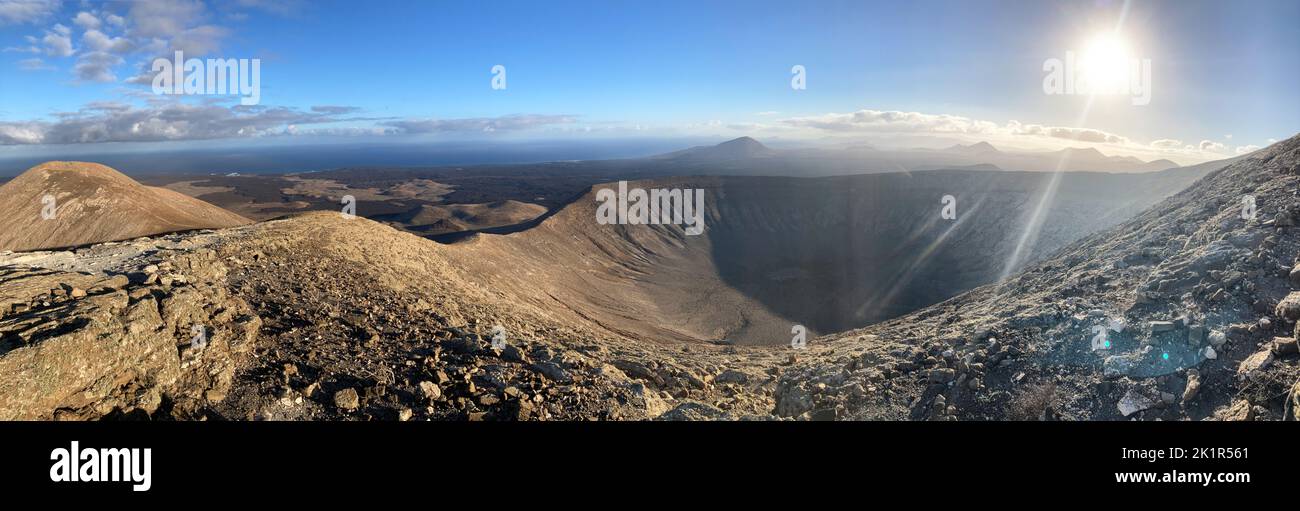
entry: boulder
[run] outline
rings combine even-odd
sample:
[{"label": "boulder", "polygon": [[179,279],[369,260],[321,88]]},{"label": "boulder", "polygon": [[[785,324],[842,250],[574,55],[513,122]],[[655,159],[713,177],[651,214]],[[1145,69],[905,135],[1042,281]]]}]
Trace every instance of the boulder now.
[{"label": "boulder", "polygon": [[945,384],[952,381],[955,377],[956,371],[950,368],[938,368],[930,371],[929,376],[929,382],[934,383]]},{"label": "boulder", "polygon": [[1254,417],[1254,411],[1248,400],[1243,399],[1235,402],[1232,405],[1221,408],[1215,412],[1214,417],[1216,420],[1227,421],[1251,421]]},{"label": "boulder", "polygon": [[1254,379],[1258,376],[1260,372],[1268,367],[1274,359],[1274,355],[1271,350],[1265,349],[1251,355],[1240,363],[1237,372],[1238,378],[1242,380]]},{"label": "boulder", "polygon": [[782,417],[796,417],[804,413],[812,410],[814,405],[813,399],[810,393],[800,385],[785,383],[777,388],[775,414]]},{"label": "boulder", "polygon": [[1277,304],[1274,311],[1276,316],[1284,318],[1290,321],[1294,321],[1300,318],[1300,291],[1292,291]]},{"label": "boulder", "polygon": [[1199,371],[1193,369],[1189,369],[1187,374],[1188,378],[1182,396],[1182,403],[1185,405],[1195,398],[1201,387],[1201,380]]},{"label": "boulder", "polygon": [[566,382],[570,380],[569,373],[555,363],[544,361],[540,361],[532,364],[531,368],[535,371],[541,374],[550,380],[558,382]]},{"label": "boulder", "polygon": [[1209,343],[1214,347],[1220,347],[1227,342],[1227,335],[1223,331],[1219,330],[1214,330],[1209,333],[1208,338]]},{"label": "boulder", "polygon": [[725,415],[723,411],[710,405],[697,402],[689,401],[680,404],[659,416],[657,420],[676,421],[690,421],[713,420],[721,419]]},{"label": "boulder", "polygon": [[749,376],[747,373],[731,369],[726,369],[714,378],[714,382],[718,384],[744,384],[748,382]]},{"label": "boulder", "polygon": [[419,384],[419,388],[423,397],[430,401],[438,401],[442,396],[442,392],[440,387],[435,383],[428,381],[421,381]]},{"label": "boulder", "polygon": [[1105,358],[1103,362],[1103,376],[1107,378],[1114,378],[1127,375],[1137,364],[1136,359],[1128,355],[1114,355]]},{"label": "boulder", "polygon": [[658,396],[654,390],[647,387],[641,382],[629,384],[628,388],[632,396],[631,403],[641,409],[645,413],[646,417],[652,419],[657,418],[662,415],[670,409],[670,405]]},{"label": "boulder", "polygon": [[601,363],[596,369],[596,374],[614,382],[625,382],[629,380],[628,376],[614,365],[606,363]]},{"label": "boulder", "polygon": [[1297,339],[1294,337],[1274,337],[1269,346],[1271,351],[1278,356],[1284,356],[1294,354],[1298,352]]},{"label": "boulder", "polygon": [[339,408],[346,410],[354,410],[360,407],[360,399],[356,390],[352,388],[346,388],[336,392],[333,397],[334,404]]},{"label": "boulder", "polygon": [[1129,389],[1117,404],[1117,406],[1121,414],[1126,417],[1134,413],[1148,409],[1156,406],[1156,402],[1135,389]]},{"label": "boulder", "polygon": [[1176,329],[1175,323],[1171,321],[1152,321],[1149,323],[1152,333],[1160,333],[1172,331]]}]

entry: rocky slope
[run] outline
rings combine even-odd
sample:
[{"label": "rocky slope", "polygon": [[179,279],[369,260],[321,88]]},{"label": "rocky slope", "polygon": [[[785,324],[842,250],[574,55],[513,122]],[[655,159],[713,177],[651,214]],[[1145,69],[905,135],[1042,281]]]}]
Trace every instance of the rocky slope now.
[{"label": "rocky slope", "polygon": [[204,202],[167,189],[144,186],[111,168],[94,163],[57,161],[42,164],[32,168],[0,187],[0,250],[19,251],[80,246],[94,243],[195,229],[232,227],[249,223],[247,219]]},{"label": "rocky slope", "polygon": [[[0,258],[6,273],[0,291],[7,300],[0,323],[0,419],[94,418],[138,415],[154,417],[244,419],[630,419],[658,417],[703,418],[761,416],[769,412],[779,352],[735,347],[649,343],[560,318],[545,309],[501,299],[499,293],[470,281],[430,241],[359,218],[345,219],[336,213],[315,213],[234,229],[95,246],[74,252],[36,252]],[[208,331],[206,347],[195,349],[190,334],[197,324]],[[753,392],[736,392],[718,382],[752,383]],[[499,325],[503,343],[496,350],[491,342]]]},{"label": "rocky slope", "polygon": [[[1300,205],[1295,191],[1300,182],[1300,137],[1293,137],[1232,164],[1115,228],[1094,234],[1004,282],[982,287],[938,305],[864,329],[821,339],[826,353],[783,374],[777,396],[776,415],[801,416],[820,413],[843,418],[939,419],[1068,419],[1073,420],[1296,419],[1299,396],[1295,320],[1300,317],[1300,234],[1296,226]],[[1245,197],[1253,198],[1255,217],[1243,208]]]},{"label": "rocky slope", "polygon": [[243,300],[227,293],[226,267],[209,246],[231,231],[221,234],[176,235],[134,242],[103,244],[73,252],[45,252],[0,256],[0,420],[67,419],[142,416],[202,417],[207,406],[224,400],[232,385],[236,364],[249,352],[262,322]]}]

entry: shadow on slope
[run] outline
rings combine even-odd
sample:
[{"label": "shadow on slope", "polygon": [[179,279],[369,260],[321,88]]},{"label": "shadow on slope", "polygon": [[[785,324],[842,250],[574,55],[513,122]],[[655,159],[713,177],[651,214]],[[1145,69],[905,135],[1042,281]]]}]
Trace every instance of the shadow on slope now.
[{"label": "shadow on slope", "polygon": [[[811,336],[855,328],[910,312],[996,280],[1006,268],[1032,208],[1051,178],[1046,173],[943,171],[816,178],[746,177],[669,178],[628,183],[643,188],[698,188],[706,190],[704,235],[688,237],[678,225],[598,225],[594,191],[540,221],[536,227],[504,236],[474,236],[453,245],[468,274],[491,288],[547,308],[560,309],[612,330],[643,338],[773,345],[790,342],[792,325],[803,324]],[[1019,265],[1039,259],[1070,242],[1123,221],[1194,180],[1201,174],[1178,170],[1151,174],[1072,173],[1065,175],[1036,241]],[[956,198],[956,220],[940,218],[945,194]]]}]

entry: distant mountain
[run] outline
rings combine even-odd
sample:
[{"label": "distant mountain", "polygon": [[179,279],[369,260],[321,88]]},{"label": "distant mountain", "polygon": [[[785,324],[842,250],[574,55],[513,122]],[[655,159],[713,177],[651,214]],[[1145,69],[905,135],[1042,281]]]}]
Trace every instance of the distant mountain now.
[{"label": "distant mountain", "polygon": [[1002,152],[988,142],[979,142],[973,144],[965,145],[959,144],[946,148],[945,151],[950,152],[970,155],[991,154],[998,154]]},{"label": "distant mountain", "polygon": [[167,189],[145,186],[109,167],[95,163],[56,161],[37,165],[0,187],[0,250],[23,251],[76,246],[186,230],[229,227],[251,223],[248,219],[203,201]]},{"label": "distant mountain", "polygon": [[[1079,148],[1070,147],[1052,153],[1061,156],[1067,156],[1073,159],[1087,160],[1096,159],[1105,159],[1110,158],[1095,148]],[[1118,159],[1123,162],[1123,157]]]},{"label": "distant mountain", "polygon": [[[912,170],[944,168],[956,169],[960,168],[977,169],[981,166],[992,166],[1005,170],[1050,171],[1054,170],[1071,171],[1134,172],[1154,171],[1180,167],[1177,163],[1164,159],[1147,162],[1135,157],[1108,155],[1093,147],[1072,147],[1050,152],[1004,152],[986,141],[970,144],[956,144],[940,150],[920,149],[908,152],[896,152],[892,158],[904,166],[908,160],[919,162],[911,165]],[[934,156],[926,158],[927,153]]]},{"label": "distant mountain", "polygon": [[1180,167],[1177,163],[1166,159],[1162,159],[1145,162],[1138,158],[1131,156],[1109,156],[1094,148],[1076,148],[1072,147],[1044,154],[1051,160],[1062,162],[1068,170],[1127,172],[1152,171]]},{"label": "distant mountain", "polygon": [[1144,163],[1146,167],[1152,170],[1160,170],[1179,167],[1181,166],[1177,163],[1167,159],[1159,159]]},{"label": "distant mountain", "polygon": [[712,146],[698,146],[658,156],[655,158],[664,159],[704,161],[724,161],[757,158],[772,157],[777,153],[751,137],[746,136],[731,140]]}]

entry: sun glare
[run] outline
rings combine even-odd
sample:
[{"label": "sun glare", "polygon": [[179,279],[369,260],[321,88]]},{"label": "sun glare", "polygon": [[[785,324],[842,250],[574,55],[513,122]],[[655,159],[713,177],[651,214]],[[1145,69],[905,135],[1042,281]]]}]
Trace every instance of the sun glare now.
[{"label": "sun glare", "polygon": [[1096,36],[1088,42],[1081,57],[1084,72],[1089,83],[1094,91],[1114,90],[1123,86],[1129,78],[1129,70],[1132,57],[1127,46],[1121,37],[1113,33],[1105,33]]}]

